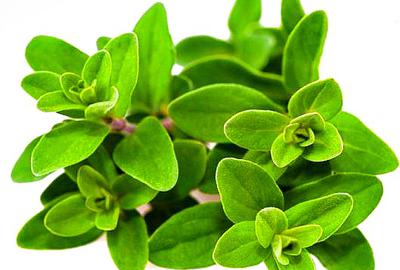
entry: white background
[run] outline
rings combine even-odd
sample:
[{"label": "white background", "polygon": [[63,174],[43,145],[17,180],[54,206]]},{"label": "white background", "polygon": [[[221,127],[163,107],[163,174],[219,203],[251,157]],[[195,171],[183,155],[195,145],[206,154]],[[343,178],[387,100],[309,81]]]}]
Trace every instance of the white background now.
[{"label": "white background", "polygon": [[[24,60],[25,47],[31,38],[39,34],[53,35],[66,40],[90,54],[95,52],[95,39],[101,35],[115,36],[132,30],[138,18],[155,1],[149,0],[112,1],[56,0],[1,0],[0,9],[0,146],[0,269],[11,270],[34,269],[48,270],[81,269],[116,269],[109,257],[105,241],[101,240],[86,247],[64,251],[30,251],[17,248],[15,240],[18,231],[28,218],[40,210],[39,195],[51,179],[31,184],[16,184],[11,182],[10,175],[13,164],[23,149],[31,139],[45,132],[55,123],[61,119],[59,115],[42,113],[36,109],[34,100],[24,93],[20,86],[20,81],[30,70]],[[395,152],[400,154],[399,94],[400,90],[400,5],[398,0],[339,0],[333,1],[303,0],[306,11],[325,9],[329,17],[329,32],[321,69],[321,78],[333,77],[339,82],[344,93],[344,109],[360,117],[365,123],[394,148]],[[382,202],[373,214],[361,227],[374,249],[376,258],[376,269],[381,270],[397,268],[400,220],[398,206],[400,202],[399,190],[400,186],[399,172],[380,177],[386,190]],[[233,0],[165,0],[172,34],[175,41],[194,34],[207,34],[223,38],[228,38],[227,19]],[[279,0],[264,1],[263,23],[267,25],[279,25]]]}]

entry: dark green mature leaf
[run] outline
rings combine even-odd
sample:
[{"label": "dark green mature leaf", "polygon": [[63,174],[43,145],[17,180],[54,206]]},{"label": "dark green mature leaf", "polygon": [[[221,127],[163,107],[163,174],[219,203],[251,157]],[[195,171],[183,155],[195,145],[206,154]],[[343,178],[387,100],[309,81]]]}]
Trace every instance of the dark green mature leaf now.
[{"label": "dark green mature leaf", "polygon": [[119,92],[119,98],[113,113],[118,117],[124,117],[130,106],[130,102],[133,90],[134,90],[138,80],[139,59],[138,44],[138,39],[135,33],[126,33],[115,38],[108,42],[105,48],[110,54],[112,62],[111,84],[117,88]]},{"label": "dark green mature leaf", "polygon": [[139,77],[138,84],[133,96],[133,106],[138,103],[146,106],[152,112],[158,112],[160,105],[168,99],[168,91],[171,78],[171,73],[172,67],[175,61],[175,52],[173,42],[169,32],[166,12],[164,7],[161,3],[157,3],[150,8],[142,17],[137,24],[134,31],[138,36],[140,46],[139,55]]},{"label": "dark green mature leaf", "polygon": [[50,92],[62,90],[59,75],[55,73],[46,71],[38,71],[27,76],[22,80],[21,85],[24,90],[31,96],[36,99],[40,98],[43,95]]},{"label": "dark green mature leaf", "polygon": [[104,36],[100,37],[99,37],[96,42],[97,49],[100,50],[104,49],[109,41],[111,40],[111,38]]},{"label": "dark green mature leaf", "polygon": [[284,30],[286,34],[290,34],[296,26],[300,20],[304,17],[305,14],[302,6],[300,0],[282,0],[281,9],[281,17],[283,29]]},{"label": "dark green mature leaf", "polygon": [[192,90],[193,90],[193,85],[190,79],[183,75],[177,75],[172,77],[170,87],[170,100],[173,100],[186,93]]},{"label": "dark green mature leaf", "polygon": [[178,175],[178,166],[171,140],[167,132],[161,124],[159,120],[153,117],[148,117],[143,120],[136,128],[134,133],[120,142],[114,151],[113,156],[115,162],[124,172],[136,179],[146,184],[156,190],[163,191],[167,191],[173,188],[177,181]]},{"label": "dark green mature leaf", "polygon": [[340,229],[352,211],[353,205],[352,197],[346,193],[337,193],[316,199],[303,202],[292,207],[285,211],[288,218],[289,228],[303,225],[312,224],[320,225],[322,227],[323,231],[320,241],[324,241]]},{"label": "dark green mature leaf", "polygon": [[280,76],[273,74],[261,72],[247,65],[243,62],[232,57],[223,57],[219,56],[198,61],[184,69],[181,74],[189,78],[193,83],[194,89],[199,88],[207,85],[221,83],[235,83],[253,88],[261,92],[275,101],[282,103],[286,102],[290,98],[283,85],[282,79]]},{"label": "dark green mature leaf", "polygon": [[185,39],[179,42],[176,47],[177,57],[177,63],[184,66],[201,59],[207,57],[211,56],[230,55],[234,55],[234,48],[229,42],[212,37],[208,36],[194,36]]},{"label": "dark green mature leaf", "polygon": [[141,216],[135,211],[133,212],[128,212],[125,217],[120,219],[117,228],[113,231],[107,233],[107,241],[110,252],[114,262],[120,270],[129,270],[134,269],[136,270],[145,269],[148,259],[148,254],[149,250],[147,241],[148,239],[146,224]]},{"label": "dark green mature leaf", "polygon": [[283,55],[283,76],[285,85],[289,91],[293,93],[300,88],[318,79],[319,77],[319,64],[322,53],[327,31],[327,15],[322,11],[316,11],[305,17],[300,21],[289,36]]},{"label": "dark green mature leaf", "polygon": [[23,227],[19,233],[17,239],[17,243],[19,247],[28,249],[41,250],[54,250],[71,248],[80,246],[85,245],[96,240],[102,233],[102,231],[96,229],[92,229],[85,233],[78,236],[72,237],[62,237],[55,235],[48,230],[44,225],[44,221],[45,217],[49,210],[50,210],[51,206],[48,206],[43,210],[29,220]]},{"label": "dark green mature leaf", "polygon": [[26,58],[30,66],[36,71],[51,71],[60,74],[67,72],[72,72],[78,74],[80,74],[88,57],[87,55],[71,45],[60,39],[48,36],[37,36],[31,40],[26,49]]},{"label": "dark green mature leaf", "polygon": [[262,151],[269,151],[274,141],[283,131],[285,127],[289,124],[290,120],[287,116],[273,111],[259,110],[247,110],[234,115],[225,124],[224,129],[226,137],[235,144],[247,149]]},{"label": "dark green mature leaf", "polygon": [[374,270],[375,266],[373,252],[367,240],[358,229],[354,230],[342,235],[336,235],[324,242],[314,246],[310,250],[313,255],[315,255],[328,270]]},{"label": "dark green mature leaf", "polygon": [[173,216],[159,228],[156,231],[152,236],[149,243],[150,251],[150,261],[155,264],[162,267],[179,269],[188,268],[197,268],[206,267],[214,264],[212,254],[216,243],[219,238],[232,224],[226,218],[224,214],[220,203],[206,203],[186,209]]},{"label": "dark green mature leaf", "polygon": [[169,112],[176,125],[186,133],[192,136],[206,141],[223,142],[229,142],[224,133],[224,125],[227,120],[236,113],[250,109],[269,109],[281,111],[281,108],[265,96],[253,89],[239,85],[231,84],[218,84],[204,87],[188,93],[173,101],[169,107]]},{"label": "dark green mature leaf", "polygon": [[262,5],[261,0],[236,0],[235,6],[234,6],[230,15],[229,22],[229,27],[231,32],[233,36],[240,36],[244,34],[248,31],[248,28],[259,23],[260,17],[261,19]]},{"label": "dark green mature leaf", "polygon": [[218,194],[218,188],[217,190],[215,175],[218,164],[222,159],[230,157],[235,158],[242,158],[245,152],[245,150],[235,146],[231,144],[217,144],[214,148],[209,151],[208,155],[207,166],[203,181],[199,187],[201,192],[209,194]]},{"label": "dark green mature leaf", "polygon": [[332,79],[328,79],[319,81],[309,84],[302,88],[293,95],[290,100],[288,106],[289,114],[293,117],[301,116],[301,115],[312,112],[318,112],[325,120],[329,120],[335,116],[341,111],[342,107],[342,96],[340,88],[336,81]]},{"label": "dark green mature leaf", "polygon": [[44,220],[44,224],[49,231],[54,234],[60,236],[67,237],[71,237],[81,235],[89,231],[95,227],[94,223],[95,213],[88,209],[85,204],[85,199],[80,194],[76,194],[66,198],[51,208],[46,215]]},{"label": "dark green mature leaf", "polygon": [[243,157],[243,159],[251,161],[257,164],[265,170],[271,177],[273,179],[276,181],[284,174],[287,168],[280,168],[275,165],[272,160],[270,152],[254,151],[248,151]]},{"label": "dark green mature leaf", "polygon": [[32,153],[34,149],[38,143],[40,141],[41,137],[37,137],[39,138],[35,138],[32,142],[30,142],[16,162],[13,168],[11,175],[11,177],[14,182],[21,183],[36,181],[43,179],[46,175],[38,176],[34,175],[32,171]]},{"label": "dark green mature leaf", "polygon": [[337,233],[343,233],[352,230],[368,217],[371,212],[376,208],[383,194],[383,188],[381,182],[376,177],[362,174],[352,173],[345,173],[343,174],[335,174],[310,183],[299,186],[285,193],[285,206],[288,208],[293,206],[301,202],[325,196],[334,193],[347,193],[351,195],[353,199],[353,211]]},{"label": "dark green mature leaf", "polygon": [[69,110],[81,110],[83,111],[86,107],[85,105],[73,102],[66,96],[65,97],[64,91],[60,90],[61,91],[54,91],[43,95],[38,99],[37,108],[42,111],[45,112],[59,112]]},{"label": "dark green mature leaf", "polygon": [[338,129],[343,139],[344,145],[344,150],[340,156],[330,161],[333,170],[339,172],[357,172],[376,175],[390,172],[396,169],[399,163],[397,158],[393,150],[358,119],[349,113],[341,112],[331,121]]},{"label": "dark green mature leaf", "polygon": [[83,160],[92,154],[97,149],[109,132],[109,128],[105,125],[87,121],[71,121],[54,128],[42,137],[32,152],[32,170],[35,175],[45,175],[58,169],[72,165]]},{"label": "dark green mature leaf", "polygon": [[280,168],[283,168],[287,166],[294,161],[303,154],[304,150],[305,149],[296,144],[292,143],[287,143],[285,142],[283,134],[280,134],[275,140],[272,145],[271,150],[271,156],[274,163],[274,164]]},{"label": "dark green mature leaf", "polygon": [[72,180],[65,174],[62,174],[53,181],[43,192],[40,197],[40,199],[43,205],[46,205],[56,199],[66,194],[79,191],[77,184]]},{"label": "dark green mature leaf", "polygon": [[243,221],[254,220],[258,212],[265,207],[272,207],[283,208],[283,195],[273,179],[259,166],[249,161],[230,158],[226,158],[219,163],[216,174],[217,184],[224,210],[229,219],[236,223]]},{"label": "dark green mature leaf", "polygon": [[225,267],[238,268],[248,267],[259,264],[267,257],[269,250],[262,247],[258,241],[255,231],[255,221],[245,221],[234,225],[221,236],[216,245],[213,255],[213,257],[216,263]]}]

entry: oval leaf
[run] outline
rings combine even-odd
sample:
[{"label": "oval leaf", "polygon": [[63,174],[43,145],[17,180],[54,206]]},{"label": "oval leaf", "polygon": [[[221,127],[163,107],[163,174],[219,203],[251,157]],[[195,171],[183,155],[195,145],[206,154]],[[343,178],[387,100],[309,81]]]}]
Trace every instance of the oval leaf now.
[{"label": "oval leaf", "polygon": [[256,226],[256,233],[259,243],[266,249],[271,243],[275,235],[279,234],[288,228],[288,221],[286,216],[284,212],[277,208],[269,207],[263,209],[257,213],[255,226]]},{"label": "oval leaf", "polygon": [[280,168],[286,167],[287,166],[294,161],[303,154],[304,150],[305,149],[296,144],[292,143],[287,143],[285,142],[283,134],[280,134],[275,140],[272,145],[271,150],[271,156],[274,163],[274,164]]},{"label": "oval leaf", "polygon": [[51,202],[66,194],[79,191],[78,187],[74,181],[69,178],[66,174],[62,174],[53,181],[43,192],[40,197],[41,202],[44,206]]},{"label": "oval leaf", "polygon": [[41,96],[50,92],[63,90],[60,82],[60,76],[56,73],[45,71],[39,71],[25,77],[22,81],[21,85],[24,90],[31,96],[36,99],[40,98]]}]

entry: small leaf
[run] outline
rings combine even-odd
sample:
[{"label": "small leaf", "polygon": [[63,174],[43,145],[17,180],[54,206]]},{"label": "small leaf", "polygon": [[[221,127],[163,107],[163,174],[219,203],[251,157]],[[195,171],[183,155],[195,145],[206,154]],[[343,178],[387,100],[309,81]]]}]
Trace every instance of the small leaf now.
[{"label": "small leaf", "polygon": [[105,231],[111,231],[115,229],[116,229],[118,222],[120,213],[120,209],[119,206],[115,206],[110,209],[102,211],[97,213],[95,219],[95,224],[98,229]]},{"label": "small leaf", "polygon": [[327,269],[332,270],[374,270],[375,266],[373,252],[367,240],[358,229],[356,229],[343,235],[335,235],[326,241],[315,246],[311,247],[310,251],[316,256]]},{"label": "small leaf", "polygon": [[232,225],[226,218],[224,214],[220,203],[206,203],[186,209],[173,216],[156,230],[152,236],[149,243],[150,251],[150,261],[156,265],[162,267],[180,269],[201,268],[213,265],[214,263],[212,255],[215,245],[220,236]]},{"label": "small leaf", "polygon": [[323,229],[323,233],[320,239],[321,242],[328,238],[340,229],[352,211],[353,205],[352,197],[348,194],[344,193],[336,193],[331,195],[330,195],[298,204],[285,211],[287,217],[289,222],[289,228],[303,225],[312,224],[320,225]]},{"label": "small leaf", "polygon": [[153,117],[147,117],[137,126],[133,134],[127,137],[118,144],[113,154],[114,160],[119,167],[126,173],[136,179],[146,184],[152,188],[159,191],[166,191],[172,189],[177,182],[178,174],[178,166],[170,137],[159,121],[159,120]]},{"label": "small leaf", "polygon": [[234,115],[226,122],[224,128],[226,137],[235,144],[247,149],[253,150],[264,151],[270,150],[273,142],[283,131],[285,127],[289,124],[290,119],[284,115],[273,111],[253,110],[248,110]]},{"label": "small leaf", "polygon": [[82,101],[80,95],[77,91],[74,91],[79,85],[81,81],[81,77],[79,75],[69,72],[65,72],[67,73],[63,73],[60,77],[60,82],[62,86],[65,96],[73,102],[78,104],[83,102]]},{"label": "small leaf", "polygon": [[313,112],[311,113],[307,113],[297,117],[290,122],[292,126],[293,125],[300,124],[298,125],[304,128],[311,128],[314,132],[323,131],[325,128],[325,121],[322,116],[318,113],[317,112]]},{"label": "small leaf", "polygon": [[125,219],[120,219],[118,226],[115,230],[107,233],[107,241],[110,252],[114,262],[120,270],[132,270],[130,269],[144,270],[148,260],[148,238],[146,225],[142,217],[136,212],[129,212]]},{"label": "small leaf", "polygon": [[109,100],[100,102],[94,103],[88,106],[85,111],[85,116],[87,119],[91,119],[95,120],[103,118],[109,114],[114,109],[118,102],[119,98],[119,92],[117,88],[113,86],[109,89],[111,89],[111,95]]},{"label": "small leaf", "polygon": [[35,175],[44,175],[54,171],[77,163],[83,160],[92,154],[99,146],[109,132],[109,128],[104,125],[92,122],[84,121],[71,121],[53,129],[42,137],[32,152],[32,170]]},{"label": "small leaf", "polygon": [[173,101],[169,107],[169,112],[176,125],[186,133],[196,138],[207,141],[220,142],[228,142],[224,132],[224,125],[227,120],[236,113],[249,109],[265,109],[280,110],[280,107],[257,91],[253,89],[238,85],[230,84],[219,84],[204,87],[188,93]]},{"label": "small leaf", "polygon": [[59,112],[69,110],[83,110],[87,107],[86,106],[82,104],[73,102],[65,96],[64,91],[55,91],[48,93],[41,96],[38,100],[37,106],[39,110],[43,111],[44,112]]},{"label": "small leaf", "polygon": [[138,77],[138,63],[139,59],[138,52],[138,40],[136,34],[132,33],[128,33],[119,36],[109,41],[105,48],[109,53],[111,57],[111,62],[112,70],[110,83],[118,89],[119,93],[119,99],[113,111],[116,117],[124,117],[128,109],[129,109],[132,93],[137,83]]},{"label": "small leaf", "polygon": [[255,163],[264,169],[271,177],[274,181],[277,181],[285,172],[287,168],[280,168],[276,166],[272,160],[270,152],[254,151],[248,151],[243,157],[243,159],[254,162]]},{"label": "small leaf", "polygon": [[354,116],[348,113],[342,112],[333,119],[332,122],[338,129],[343,139],[344,147],[342,154],[338,157],[330,161],[333,170],[339,172],[357,172],[376,175],[390,172],[395,170],[398,166],[399,162],[393,150],[358,119]]},{"label": "small leaf", "polygon": [[270,207],[262,209],[258,214],[257,212],[255,227],[257,237],[260,244],[265,248],[269,247],[275,235],[279,234],[288,228],[288,221],[286,216],[284,212],[277,208]]},{"label": "small leaf", "polygon": [[100,50],[104,49],[109,41],[111,40],[111,38],[104,36],[100,37],[99,37],[96,42],[97,49]]},{"label": "small leaf", "polygon": [[304,158],[310,161],[316,162],[320,162],[329,160],[334,158],[338,156],[342,153],[343,149],[343,142],[341,137],[338,131],[335,126],[328,122],[326,124],[326,128],[322,131],[315,134],[315,142],[311,146],[307,147],[303,155]]},{"label": "small leaf", "polygon": [[334,193],[347,193],[351,195],[353,199],[353,210],[348,218],[337,233],[343,233],[353,229],[366,219],[369,215],[377,206],[382,196],[383,192],[382,184],[376,177],[362,174],[352,173],[342,173],[330,176],[296,187],[285,193],[285,206],[290,207],[301,202],[322,197]]},{"label": "small leaf", "polygon": [[228,42],[213,37],[207,36],[194,36],[185,39],[179,42],[176,47],[177,55],[177,63],[184,66],[203,58],[212,56],[225,55],[234,55],[234,49],[232,45]]},{"label": "small leaf", "polygon": [[85,233],[94,228],[95,213],[86,208],[85,203],[85,199],[79,194],[73,195],[65,199],[53,206],[45,216],[44,223],[47,229],[52,233],[59,236],[69,237],[81,235]]},{"label": "small leaf", "polygon": [[233,36],[240,36],[246,33],[249,27],[253,25],[258,24],[261,17],[262,7],[261,0],[236,0],[235,4],[230,15],[229,22],[229,27],[231,32]]},{"label": "small leaf", "polygon": [[305,15],[303,8],[301,4],[300,0],[283,0],[281,6],[281,14],[283,30],[284,30],[286,34],[290,34],[296,26],[298,23]]},{"label": "small leaf", "polygon": [[323,230],[321,226],[317,225],[310,224],[292,228],[284,231],[282,234],[283,235],[294,238],[297,240],[301,247],[302,248],[306,248],[311,246],[318,242],[318,241],[321,237],[323,233]]},{"label": "small leaf", "polygon": [[283,195],[273,179],[260,167],[252,162],[230,158],[226,158],[219,163],[216,174],[217,180],[217,184],[224,210],[229,219],[236,223],[250,220],[254,221],[257,214],[260,210],[266,207],[272,207],[283,208]]},{"label": "small leaf", "polygon": [[88,57],[87,55],[71,45],[60,39],[48,36],[37,36],[31,40],[26,49],[26,59],[34,71],[51,71],[60,74],[67,72],[72,72],[78,74],[80,74]]},{"label": "small leaf", "polygon": [[272,145],[271,150],[271,155],[272,159],[276,166],[280,168],[286,167],[287,166],[294,161],[303,154],[304,150],[305,149],[301,147],[296,144],[292,143],[287,143],[285,142],[283,134],[280,134],[275,140]]},{"label": "small leaf", "polygon": [[277,263],[278,270],[314,270],[316,269],[313,261],[307,250],[302,250],[301,254],[298,256],[293,256],[289,258],[289,263],[288,265],[284,265]]},{"label": "small leaf", "polygon": [[43,192],[40,197],[41,202],[44,206],[48,204],[54,200],[66,194],[79,191],[78,187],[74,181],[69,178],[66,174],[62,174],[53,181]]},{"label": "small leaf", "polygon": [[318,80],[319,76],[319,64],[322,53],[327,31],[327,15],[322,11],[316,11],[304,17],[297,25],[289,36],[285,48],[283,55],[283,76],[285,85],[289,92],[293,93],[302,87],[313,81]]},{"label": "small leaf", "polygon": [[215,262],[221,266],[233,268],[242,268],[256,265],[264,261],[268,254],[268,250],[263,248],[258,241],[255,231],[255,225],[254,221],[245,221],[234,225],[220,237],[216,245],[213,255]]},{"label": "small leaf", "polygon": [[40,98],[41,96],[50,92],[62,90],[62,87],[60,83],[60,79],[58,74],[52,72],[44,71],[38,71],[27,76],[22,80],[21,85],[24,90],[31,96],[36,99]]},{"label": "small leaf", "polygon": [[102,175],[91,167],[86,165],[84,165],[79,169],[78,174],[77,182],[79,189],[83,196],[87,197],[91,197],[100,198],[104,196],[103,189],[107,189],[108,183],[107,179]]}]

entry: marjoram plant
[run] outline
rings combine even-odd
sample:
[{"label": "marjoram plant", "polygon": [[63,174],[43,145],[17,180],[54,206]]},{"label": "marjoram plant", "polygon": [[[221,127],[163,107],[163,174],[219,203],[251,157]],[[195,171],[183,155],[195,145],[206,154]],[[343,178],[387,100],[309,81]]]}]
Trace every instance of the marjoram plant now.
[{"label": "marjoram plant", "polygon": [[[328,27],[326,14],[320,10],[306,15],[299,0],[282,0],[281,28],[267,28],[260,24],[261,0],[237,0],[229,18],[230,40],[223,40],[208,36],[189,37],[175,46],[169,32],[166,13],[162,4],[155,4],[140,19],[132,32],[112,38],[102,37],[97,40],[97,52],[90,55],[55,37],[37,36],[27,45],[26,58],[34,72],[23,79],[22,88],[37,101],[37,106],[41,111],[63,114],[65,120],[31,142],[22,153],[12,172],[12,179],[19,183],[38,181],[60,171],[40,197],[44,208],[24,225],[17,238],[18,246],[29,249],[48,250],[72,248],[90,243],[105,234],[110,253],[119,270],[143,270],[149,261],[161,267],[177,269],[205,268],[216,263],[224,267],[242,268],[264,263],[269,270],[315,270],[312,254],[329,270],[374,270],[374,261],[372,249],[358,227],[378,205],[383,191],[382,184],[376,176],[393,171],[398,167],[398,159],[389,147],[352,114],[342,111],[342,92],[334,79],[320,79],[318,70]],[[219,194],[217,201],[200,203],[199,194]],[[184,68],[179,74],[172,75],[174,63]]]}]

